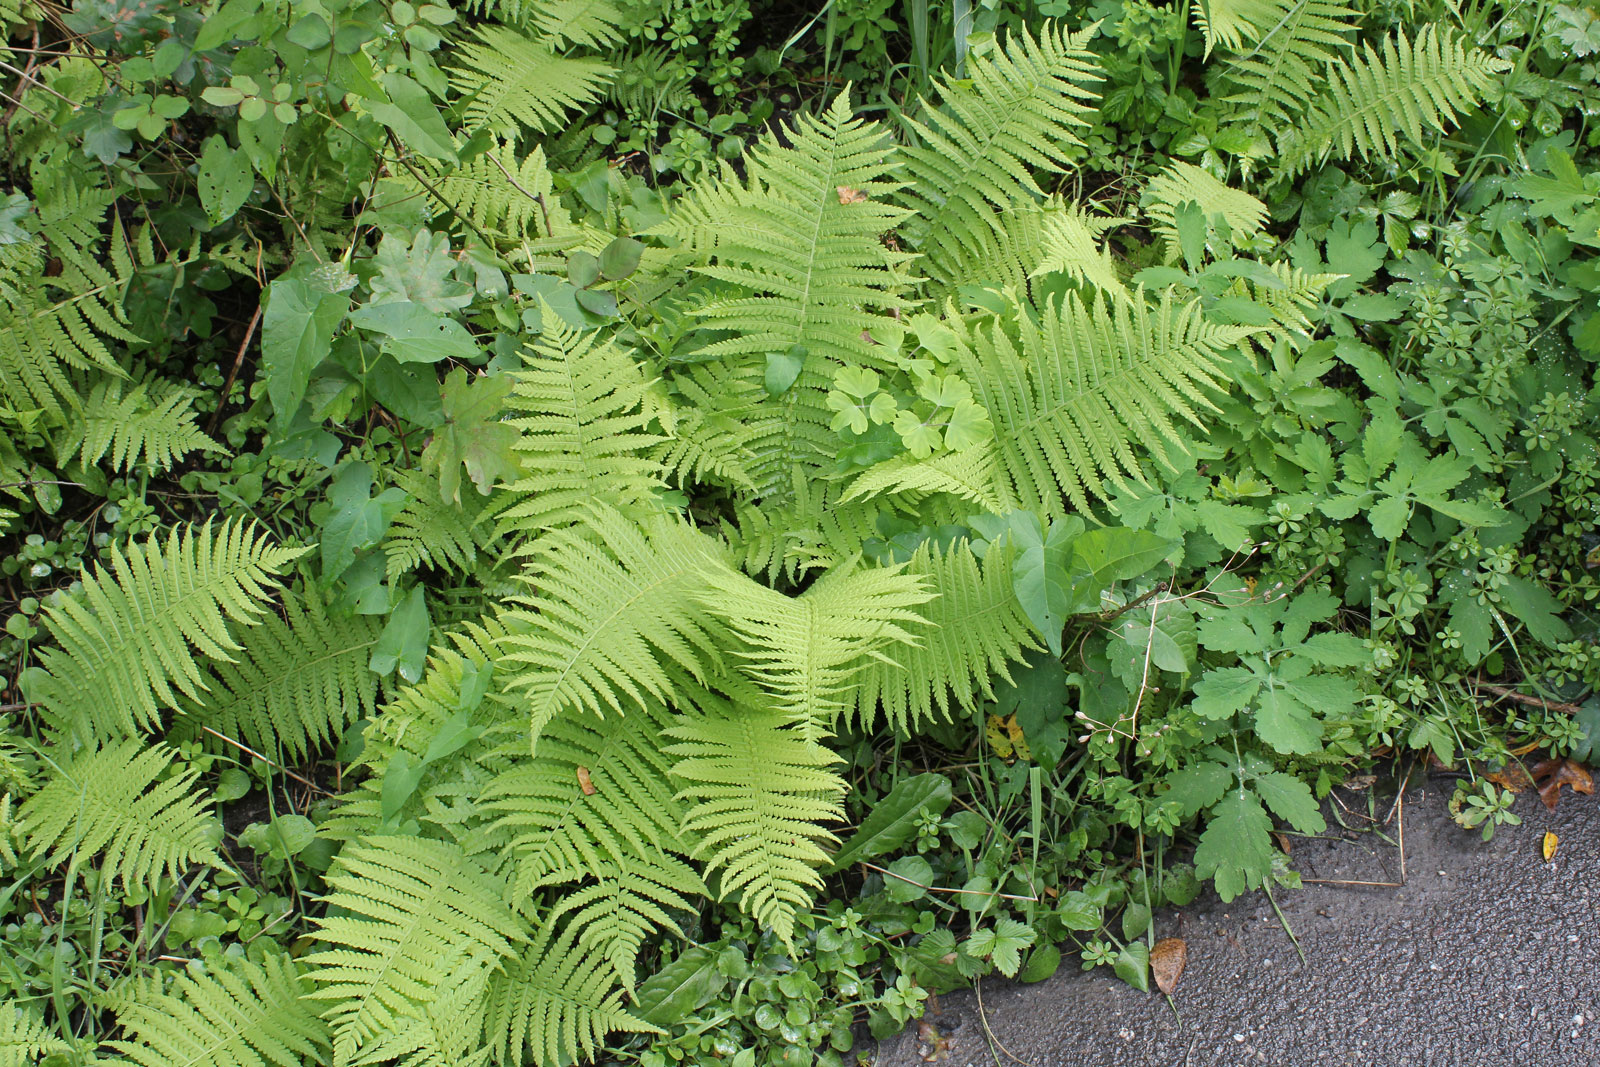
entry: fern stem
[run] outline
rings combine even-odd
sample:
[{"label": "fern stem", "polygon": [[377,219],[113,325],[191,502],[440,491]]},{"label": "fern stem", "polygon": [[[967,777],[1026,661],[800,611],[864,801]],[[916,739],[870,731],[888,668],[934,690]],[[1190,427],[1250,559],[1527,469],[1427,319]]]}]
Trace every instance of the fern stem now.
[{"label": "fern stem", "polygon": [[202,725],[200,730],[238,749],[255,758],[259,759],[322,796],[331,797],[337,795],[323,789],[308,779],[274,761],[246,745],[217,731],[211,727]]}]

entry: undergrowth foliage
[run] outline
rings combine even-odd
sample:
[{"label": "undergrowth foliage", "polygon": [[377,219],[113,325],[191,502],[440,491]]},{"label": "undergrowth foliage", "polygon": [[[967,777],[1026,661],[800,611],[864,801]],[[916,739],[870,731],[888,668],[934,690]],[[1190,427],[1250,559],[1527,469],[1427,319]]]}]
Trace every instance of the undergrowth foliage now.
[{"label": "undergrowth foliage", "polygon": [[[1211,883],[1223,898],[1296,880],[1273,829],[1322,832],[1321,797],[1380,749],[1492,764],[1531,742],[1582,761],[1600,724],[1592,524],[1600,491],[1592,365],[1600,356],[1599,205],[1586,126],[1523,141],[1499,118],[1546,91],[1593,93],[1533,26],[1406,25],[1326,0],[1197,3],[1192,21],[1139,4],[952,37],[947,72],[934,77],[923,26],[916,92],[838,86],[666,185],[667,154],[607,159],[604,107],[648,111],[647,82],[713,14],[588,2],[111,5],[85,0],[70,11],[0,2],[12,157],[0,195],[0,444],[14,697],[0,732],[0,913],[30,961],[1,978],[0,1063],[549,1065],[604,1059],[704,1064],[839,1064],[860,1002],[878,1035],[910,1020],[925,996],[985,973],[1046,977],[1067,941],[1144,989],[1152,909]],[[722,39],[706,81],[725,96],[740,68]],[[1479,712],[1485,690],[1518,701],[1491,729]],[[1159,112],[1188,124],[1149,142],[1139,126]],[[1156,24],[1172,37],[1168,71],[1149,58]],[[662,72],[656,99],[680,105],[686,81]]]}]

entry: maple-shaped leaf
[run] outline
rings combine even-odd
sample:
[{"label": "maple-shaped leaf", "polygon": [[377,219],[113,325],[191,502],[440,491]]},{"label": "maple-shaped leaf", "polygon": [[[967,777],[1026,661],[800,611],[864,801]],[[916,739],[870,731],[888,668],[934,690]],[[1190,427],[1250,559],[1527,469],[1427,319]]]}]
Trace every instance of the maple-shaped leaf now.
[{"label": "maple-shaped leaf", "polygon": [[424,470],[437,473],[444,502],[461,503],[460,486],[463,467],[480,494],[487,495],[495,484],[516,480],[523,474],[514,448],[519,436],[517,428],[501,420],[505,400],[513,385],[510,376],[479,377],[469,382],[466,371],[459,367],[451,371],[440,388],[444,420],[422,454]]},{"label": "maple-shaped leaf", "polygon": [[1216,805],[1194,855],[1196,873],[1202,877],[1213,876],[1219,897],[1228,903],[1245,890],[1258,888],[1273,868],[1272,822],[1254,793],[1240,786]]},{"label": "maple-shaped leaf", "polygon": [[393,235],[385,235],[373,257],[373,264],[380,268],[380,273],[371,281],[372,303],[380,304],[408,299],[434,313],[446,313],[460,309],[472,301],[472,287],[451,277],[459,262],[450,252],[448,233],[435,235],[424,229],[419,231],[410,247],[401,239]]}]

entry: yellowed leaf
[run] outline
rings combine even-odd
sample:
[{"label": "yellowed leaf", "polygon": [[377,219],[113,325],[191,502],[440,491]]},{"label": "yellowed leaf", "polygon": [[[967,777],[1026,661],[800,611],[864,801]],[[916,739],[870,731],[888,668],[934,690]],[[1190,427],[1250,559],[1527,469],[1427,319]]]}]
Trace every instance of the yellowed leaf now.
[{"label": "yellowed leaf", "polygon": [[1542,845],[1542,851],[1543,859],[1547,862],[1553,859],[1557,851],[1559,843],[1559,837],[1555,833],[1547,831],[1543,836]]},{"label": "yellowed leaf", "polygon": [[861,191],[847,186],[841,185],[836,187],[838,198],[841,205],[848,205],[868,201],[868,195]]},{"label": "yellowed leaf", "polygon": [[577,780],[584,795],[592,795],[597,791],[592,781],[590,771],[585,766],[578,766],[576,769]]}]

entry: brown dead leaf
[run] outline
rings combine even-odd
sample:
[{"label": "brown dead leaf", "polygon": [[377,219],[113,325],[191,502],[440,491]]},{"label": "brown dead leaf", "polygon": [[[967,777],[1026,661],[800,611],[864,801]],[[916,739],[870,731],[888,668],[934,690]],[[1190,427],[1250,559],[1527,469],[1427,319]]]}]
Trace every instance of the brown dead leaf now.
[{"label": "brown dead leaf", "polygon": [[1281,851],[1286,855],[1292,854],[1292,846],[1290,838],[1286,834],[1277,831],[1273,831],[1272,835],[1276,841]]},{"label": "brown dead leaf", "polygon": [[592,795],[596,792],[596,788],[593,783],[591,778],[590,771],[585,766],[577,766],[576,771],[577,779],[583,794],[587,796]]},{"label": "brown dead leaf", "polygon": [[1368,789],[1377,782],[1377,776],[1372,774],[1351,775],[1341,784],[1342,788],[1352,791],[1362,791]]},{"label": "brown dead leaf", "polygon": [[1590,772],[1581,765],[1570,759],[1559,760],[1552,758],[1541,762],[1533,768],[1533,779],[1539,783],[1539,794],[1548,809],[1553,809],[1558,805],[1560,789],[1564,785],[1574,792],[1589,795],[1594,794],[1594,783]]},{"label": "brown dead leaf", "polygon": [[1151,950],[1149,957],[1150,970],[1159,990],[1170,997],[1174,993],[1186,965],[1187,955],[1186,942],[1180,938],[1166,938],[1157,942]]},{"label": "brown dead leaf", "polygon": [[868,195],[861,191],[847,186],[841,185],[836,187],[839,201],[841,205],[848,205],[868,201]]},{"label": "brown dead leaf", "polygon": [[1543,836],[1542,845],[1542,855],[1544,860],[1548,862],[1552,860],[1557,851],[1559,843],[1559,837],[1555,833],[1547,831]]},{"label": "brown dead leaf", "polygon": [[1485,776],[1489,781],[1514,793],[1520,793],[1532,787],[1534,783],[1525,767],[1519,762],[1513,762],[1498,770],[1488,772]]},{"label": "brown dead leaf", "polygon": [[917,1028],[920,1058],[927,1062],[934,1062],[945,1058],[949,1049],[949,1038],[943,1035],[927,1020],[919,1020]]}]

